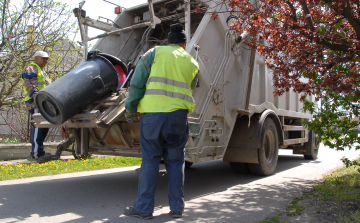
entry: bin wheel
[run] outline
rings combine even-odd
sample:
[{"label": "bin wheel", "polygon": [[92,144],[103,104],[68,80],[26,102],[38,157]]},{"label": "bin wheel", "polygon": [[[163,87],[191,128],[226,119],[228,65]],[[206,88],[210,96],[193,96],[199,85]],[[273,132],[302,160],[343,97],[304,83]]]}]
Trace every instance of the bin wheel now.
[{"label": "bin wheel", "polygon": [[250,172],[249,167],[247,163],[231,162],[230,161],[230,165],[233,171],[239,174],[249,174]]},{"label": "bin wheel", "polygon": [[305,143],[304,148],[305,146],[306,152],[304,155],[304,158],[308,160],[313,160],[317,159],[318,155],[319,147],[320,144],[318,139],[317,138],[317,137],[313,131],[310,131],[309,134],[309,141]]},{"label": "bin wheel", "polygon": [[279,149],[278,138],[277,129],[275,123],[271,118],[267,118],[264,123],[261,132],[261,139],[262,145],[259,149],[258,157],[260,162],[257,164],[248,164],[251,173],[258,175],[271,175],[275,170],[277,165],[278,157],[278,147]]}]

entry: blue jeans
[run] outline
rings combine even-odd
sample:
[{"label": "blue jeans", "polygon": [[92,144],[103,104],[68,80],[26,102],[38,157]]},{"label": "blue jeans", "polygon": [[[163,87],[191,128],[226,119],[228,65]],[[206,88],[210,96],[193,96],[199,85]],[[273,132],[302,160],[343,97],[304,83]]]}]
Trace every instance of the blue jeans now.
[{"label": "blue jeans", "polygon": [[168,193],[170,209],[174,212],[183,212],[184,208],[184,181],[185,145],[189,136],[189,132],[187,118],[187,110],[182,109],[167,113],[147,113],[143,114],[140,123],[140,143],[142,151],[142,163],[139,178],[138,193],[138,197],[134,204],[134,209],[143,214],[151,214],[154,210],[154,197],[156,189],[156,185],[161,157],[163,157],[168,175]]},{"label": "blue jeans", "polygon": [[[45,154],[44,147],[43,143],[47,135],[49,129],[47,128],[33,128],[32,126],[31,131],[30,140],[32,145],[31,152],[30,154],[32,158],[37,158],[42,156]],[[32,116],[34,113],[38,113],[38,110],[36,109],[32,109],[28,111],[30,112]]]}]

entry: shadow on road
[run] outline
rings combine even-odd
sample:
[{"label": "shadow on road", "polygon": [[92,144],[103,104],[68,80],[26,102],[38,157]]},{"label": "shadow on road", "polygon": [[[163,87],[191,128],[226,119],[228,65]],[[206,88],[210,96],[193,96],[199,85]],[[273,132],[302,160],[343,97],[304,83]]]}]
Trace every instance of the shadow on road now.
[{"label": "shadow on road", "polygon": [[[134,170],[126,171],[119,170],[119,172],[86,176],[38,181],[31,181],[21,184],[2,185],[0,191],[0,222],[59,222],[58,218],[63,222],[92,222],[97,220],[101,222],[139,222],[139,219],[120,216],[126,206],[130,206],[136,198],[138,177]],[[314,182],[294,178],[285,185],[279,185],[275,182],[269,186],[262,185],[263,180],[274,178],[278,173],[312,162],[306,160],[301,156],[279,156],[278,166],[275,175],[267,177],[237,174],[232,171],[228,163],[224,163],[220,160],[197,164],[186,170],[185,188],[186,210],[185,215],[181,221],[190,222],[241,222],[248,217],[255,216],[251,222],[256,222],[257,218],[263,217],[262,210],[275,211],[278,202],[283,202],[301,185],[310,184]],[[167,176],[158,178],[157,191],[155,201],[156,211],[168,206],[167,193]],[[150,222],[164,222],[174,220],[167,214],[161,213]]]}]

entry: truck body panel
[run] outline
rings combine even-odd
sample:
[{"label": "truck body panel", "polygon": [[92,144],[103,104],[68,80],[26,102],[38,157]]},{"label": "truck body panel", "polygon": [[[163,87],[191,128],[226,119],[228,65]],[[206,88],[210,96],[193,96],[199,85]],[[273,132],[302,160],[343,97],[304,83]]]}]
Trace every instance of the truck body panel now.
[{"label": "truck body panel", "polygon": [[[161,22],[153,29],[146,27],[130,29],[124,32],[103,37],[95,44],[94,49],[113,55],[130,64],[132,70],[142,54],[155,45],[165,45],[170,24],[180,22],[186,27],[190,27],[186,51],[195,57],[198,52],[199,72],[198,76],[199,84],[192,92],[196,104],[195,111],[188,116],[190,135],[186,148],[186,161],[193,163],[223,158],[228,162],[259,163],[260,139],[263,124],[267,118],[271,118],[277,127],[277,132],[279,148],[301,146],[308,141],[308,130],[293,120],[311,119],[311,114],[303,113],[299,94],[290,91],[281,96],[274,97],[273,93],[274,89],[272,81],[273,71],[265,66],[264,59],[254,50],[250,50],[243,42],[238,40],[239,35],[228,30],[231,20],[230,13],[223,7],[213,1],[203,4],[199,1],[191,1],[191,4],[180,1],[149,1],[153,6],[156,15]],[[75,129],[80,133],[76,144],[84,151],[75,151],[82,153],[141,157],[139,129],[139,121],[132,125],[128,124],[124,117],[125,110],[124,101],[127,96],[127,87],[87,107],[80,113],[61,125],[65,129]],[[147,3],[126,10],[116,18],[115,22],[119,28],[129,27],[146,22],[142,20],[150,9]],[[45,121],[40,114],[34,117],[35,127],[48,127],[53,126]],[[203,8],[205,13],[195,13],[195,6]],[[82,136],[82,129],[89,129],[88,135]],[[218,19],[211,18],[214,12],[218,12]],[[243,34],[242,39],[250,38],[247,34]],[[196,53],[195,45],[200,46],[200,50]],[[291,131],[297,131],[295,138]],[[311,96],[307,100],[314,101]],[[81,138],[89,141],[84,143]],[[88,148],[83,147],[87,144]]]}]

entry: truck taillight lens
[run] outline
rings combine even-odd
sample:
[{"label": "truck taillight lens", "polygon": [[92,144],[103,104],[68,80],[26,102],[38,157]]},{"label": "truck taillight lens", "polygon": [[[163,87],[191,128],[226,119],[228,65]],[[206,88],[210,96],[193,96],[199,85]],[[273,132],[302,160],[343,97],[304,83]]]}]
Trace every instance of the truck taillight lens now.
[{"label": "truck taillight lens", "polygon": [[115,14],[121,14],[122,11],[120,6],[116,7],[115,8]]}]

